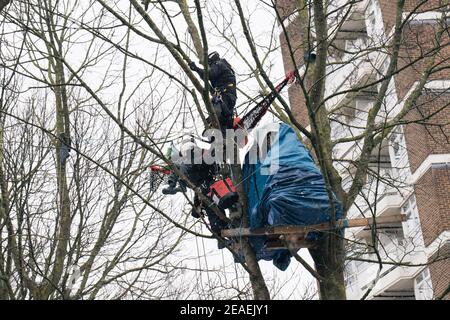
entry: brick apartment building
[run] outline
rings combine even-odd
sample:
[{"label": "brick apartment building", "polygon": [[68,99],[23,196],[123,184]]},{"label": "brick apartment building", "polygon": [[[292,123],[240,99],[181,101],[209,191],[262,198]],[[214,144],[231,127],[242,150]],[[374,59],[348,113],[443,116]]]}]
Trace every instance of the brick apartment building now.
[{"label": "brick apartment building", "polygon": [[[444,294],[450,285],[450,258],[445,259],[450,253],[450,59],[449,33],[448,28],[440,42],[448,44],[440,49],[435,61],[436,67],[428,80],[415,108],[406,115],[404,124],[396,127],[378,149],[373,166],[379,176],[389,178],[391,182],[368,178],[366,187],[349,212],[349,217],[374,214],[381,216],[403,213],[409,218],[406,222],[378,230],[379,251],[384,261],[392,261],[380,270],[376,263],[349,261],[346,269],[347,295],[348,299],[359,299],[372,287],[367,299],[428,299],[439,298],[450,299],[450,293]],[[345,8],[346,14],[341,23],[333,25],[332,16],[329,17],[329,34],[335,51],[330,50],[325,96],[379,80],[384,75],[391,58],[389,51],[395,25],[397,0],[369,0],[353,1],[354,5],[349,6],[350,1],[340,0],[330,0],[330,9]],[[444,1],[432,0],[418,6],[423,1],[406,0],[403,10],[403,17],[405,21],[398,63],[399,72],[391,80],[380,117],[389,119],[396,115],[410,96],[425,70],[429,59],[419,59],[433,47],[443,10],[450,11],[449,7],[443,6]],[[334,138],[362,132],[364,125],[364,119],[379,89],[379,84],[355,92],[340,94],[326,102],[327,110],[341,110],[331,116],[340,121],[332,122],[332,134]],[[297,0],[277,0],[277,6],[288,34],[297,64],[302,68],[304,64],[304,48]],[[290,105],[295,116],[302,125],[309,126],[304,97],[298,85],[292,85],[289,90]],[[354,159],[358,157],[358,143],[351,142],[337,145],[334,157],[341,159]],[[293,66],[287,41],[280,25],[280,38],[285,70],[292,70]],[[346,237],[370,244],[372,238],[370,230],[362,229],[347,231]],[[351,167],[338,162],[335,167],[342,172],[344,186],[351,181]],[[370,260],[377,259],[372,253],[362,253],[358,256]],[[418,123],[413,120],[427,119]],[[404,266],[408,263],[414,266]]]}]

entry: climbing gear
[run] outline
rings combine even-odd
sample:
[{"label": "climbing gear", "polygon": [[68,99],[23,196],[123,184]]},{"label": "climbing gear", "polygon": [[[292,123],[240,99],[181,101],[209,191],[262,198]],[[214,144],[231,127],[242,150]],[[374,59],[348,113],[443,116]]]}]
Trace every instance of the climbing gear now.
[{"label": "climbing gear", "polygon": [[[275,88],[275,90],[265,96],[261,102],[260,102],[241,118],[236,117],[233,121],[233,129],[239,129],[249,130],[255,127],[267,111],[271,104],[276,99],[276,93],[278,93],[288,84],[292,84],[295,80],[294,71],[290,71],[285,77]],[[150,187],[151,191],[155,191],[160,185],[162,183],[167,181],[171,171],[165,168],[158,166],[150,166],[151,171],[150,174]],[[230,83],[224,89],[234,87],[234,85]],[[220,95],[218,98],[221,102],[222,96]],[[219,92],[217,89],[215,92]]]},{"label": "climbing gear", "polygon": [[173,195],[179,192],[186,192],[186,188],[184,187],[183,189],[182,184],[180,184],[180,187],[177,187],[173,185],[169,185],[169,186],[161,190],[164,195]]},{"label": "climbing gear", "polygon": [[[276,97],[276,93],[278,93],[288,84],[292,84],[295,80],[294,71],[290,71],[285,77],[275,88],[274,90],[264,97],[262,101],[260,102],[241,118],[236,117],[233,121],[233,129],[239,129],[249,130],[255,127],[267,111]],[[172,172],[166,168],[154,165],[149,167],[151,168],[150,176],[150,187],[151,191],[155,191],[163,181],[167,181],[169,175]],[[217,88],[215,91],[218,101],[222,101],[222,96]],[[234,87],[234,84],[230,83],[224,89]]]},{"label": "climbing gear", "polygon": [[[186,192],[186,186],[184,182],[184,181],[179,180],[179,178],[174,174],[170,174],[168,177],[167,181],[168,187],[162,189],[162,193],[166,195],[173,195],[179,192]],[[179,186],[178,188],[177,186],[177,182]]]},{"label": "climbing gear", "polygon": [[213,97],[218,94],[223,95],[221,94],[226,93],[233,88],[235,88],[235,87],[234,83],[230,83],[224,86],[211,88],[210,87],[210,92],[212,96]]},{"label": "climbing gear", "polygon": [[234,185],[230,177],[225,179],[219,180],[212,184],[210,188],[208,195],[211,199],[219,208],[223,209],[227,209],[229,208],[238,201],[238,194]]},{"label": "climbing gear", "polygon": [[167,183],[169,177],[171,173],[171,171],[167,169],[157,165],[152,165],[149,167],[150,171],[149,177],[150,187],[150,191],[153,192],[157,190],[162,183]]},{"label": "climbing gear", "polygon": [[237,128],[237,126],[241,120],[241,118],[239,117],[235,117],[233,120],[233,128]]},{"label": "climbing gear", "polygon": [[229,83],[229,84],[225,86],[220,89],[222,92],[222,93],[226,93],[228,89],[234,88],[235,87],[234,83]]},{"label": "climbing gear", "polygon": [[196,193],[194,196],[193,202],[193,206],[191,212],[191,216],[195,218],[200,218],[202,215],[203,217],[203,211],[202,207],[201,202]]},{"label": "climbing gear", "polygon": [[193,71],[196,71],[198,68],[195,63],[195,62],[192,61],[188,63],[189,68]]},{"label": "climbing gear", "polygon": [[211,101],[213,104],[217,104],[223,102],[222,94],[223,92],[218,88],[214,88],[214,93],[213,91]]}]

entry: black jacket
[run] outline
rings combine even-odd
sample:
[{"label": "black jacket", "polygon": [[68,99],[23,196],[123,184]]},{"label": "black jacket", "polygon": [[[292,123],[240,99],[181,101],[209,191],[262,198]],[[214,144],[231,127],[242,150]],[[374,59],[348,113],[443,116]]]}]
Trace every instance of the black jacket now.
[{"label": "black jacket", "polygon": [[[219,59],[219,60],[210,65],[208,69],[209,73],[209,80],[211,84],[212,89],[216,88],[224,94],[234,97],[234,101],[236,98],[236,79],[235,74],[230,64],[224,59]],[[196,71],[202,79],[204,75],[204,70],[196,67]]]}]

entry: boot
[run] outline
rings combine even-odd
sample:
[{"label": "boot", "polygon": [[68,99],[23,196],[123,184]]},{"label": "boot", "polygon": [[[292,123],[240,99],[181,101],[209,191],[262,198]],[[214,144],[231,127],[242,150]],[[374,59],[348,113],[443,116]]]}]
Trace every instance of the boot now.
[{"label": "boot", "polygon": [[168,183],[168,187],[162,189],[162,193],[166,195],[173,195],[180,191],[180,190],[179,186],[177,189],[177,180],[173,179],[173,177],[170,177]]},{"label": "boot", "polygon": [[165,195],[173,195],[177,193],[177,192],[181,190],[180,189],[172,186],[168,186],[167,188],[162,189],[162,193]]},{"label": "boot", "polygon": [[193,207],[191,210],[191,216],[195,218],[200,218],[201,216],[201,209],[198,207]]}]

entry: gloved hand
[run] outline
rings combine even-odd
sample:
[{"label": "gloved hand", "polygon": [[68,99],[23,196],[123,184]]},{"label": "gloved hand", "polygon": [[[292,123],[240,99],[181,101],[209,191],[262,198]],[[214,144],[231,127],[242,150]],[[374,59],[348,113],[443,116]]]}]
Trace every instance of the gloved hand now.
[{"label": "gloved hand", "polygon": [[197,69],[197,67],[195,63],[195,62],[191,61],[189,64],[190,69],[194,71],[198,70]]}]

